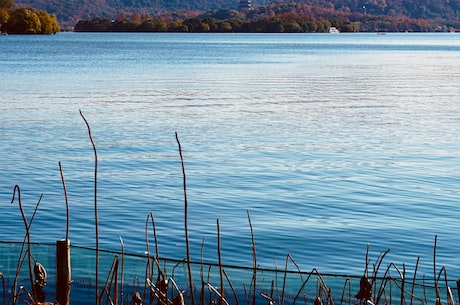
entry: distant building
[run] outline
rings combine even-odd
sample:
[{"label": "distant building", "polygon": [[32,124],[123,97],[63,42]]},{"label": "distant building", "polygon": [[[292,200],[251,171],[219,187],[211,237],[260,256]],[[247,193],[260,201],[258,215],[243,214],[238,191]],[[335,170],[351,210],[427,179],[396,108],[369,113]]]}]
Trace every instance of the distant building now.
[{"label": "distant building", "polygon": [[239,3],[239,10],[246,10],[251,9],[251,0],[240,0]]}]

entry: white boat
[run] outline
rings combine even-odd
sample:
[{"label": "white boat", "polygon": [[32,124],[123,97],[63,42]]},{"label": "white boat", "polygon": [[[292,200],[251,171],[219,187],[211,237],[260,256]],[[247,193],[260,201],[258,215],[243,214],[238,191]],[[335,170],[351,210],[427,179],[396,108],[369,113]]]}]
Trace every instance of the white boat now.
[{"label": "white boat", "polygon": [[337,34],[341,32],[335,27],[329,27],[328,32],[329,33],[333,34]]}]

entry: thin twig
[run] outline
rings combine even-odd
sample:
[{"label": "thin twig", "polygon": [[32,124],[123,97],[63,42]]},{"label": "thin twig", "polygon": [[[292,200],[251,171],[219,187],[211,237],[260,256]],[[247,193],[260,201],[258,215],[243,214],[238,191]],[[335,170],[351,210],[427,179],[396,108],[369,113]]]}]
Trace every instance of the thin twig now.
[{"label": "thin twig", "polygon": [[20,186],[19,185],[15,185],[13,193],[13,197],[11,203],[13,203],[15,198],[15,194],[17,191],[18,195],[18,202],[21,213],[25,227],[26,231],[27,247],[27,251],[29,274],[30,282],[32,291],[34,296],[33,301],[35,303],[37,299],[36,297],[36,293],[34,287],[34,281],[32,275],[31,251],[30,240],[30,227],[22,205]]},{"label": "thin twig", "polygon": [[217,235],[218,233],[217,242],[218,262],[219,266],[220,284],[220,304],[222,304],[222,303],[225,298],[224,289],[223,274],[223,270],[221,252],[221,243],[220,228],[219,219],[217,219]]},{"label": "thin twig", "polygon": [[257,262],[256,249],[254,235],[253,229],[250,216],[249,210],[247,210],[247,215],[251,233],[251,237],[252,243],[251,242],[253,257],[253,301],[252,305],[256,305],[256,290],[257,270]]},{"label": "thin twig", "polygon": [[[150,267],[150,256],[151,258],[149,245],[148,228],[148,224],[151,213],[147,215],[147,216],[145,224],[145,233],[146,251],[146,255],[147,259],[145,271],[145,278],[148,279],[152,280],[152,275],[150,272],[151,268]],[[144,282],[144,292],[143,297],[144,301],[146,299],[147,287],[147,282]]]},{"label": "thin twig", "polygon": [[404,262],[403,264],[403,268],[401,284],[400,291],[401,289],[400,298],[400,305],[404,305],[406,304],[405,299],[405,278],[406,270]]},{"label": "thin twig", "polygon": [[203,259],[204,245],[205,238],[203,235],[200,251],[200,256],[201,262],[200,267],[200,271],[201,287],[199,301],[199,305],[204,305],[204,300],[205,296],[204,294],[205,290],[204,271],[203,269],[204,265]]},{"label": "thin twig", "polygon": [[412,288],[411,292],[410,305],[413,305],[413,298],[415,289],[416,279],[417,272],[419,264],[420,258],[419,256],[417,259],[415,268],[414,272]]},{"label": "thin twig", "polygon": [[194,289],[193,284],[192,272],[190,258],[190,248],[188,232],[188,204],[187,197],[186,178],[186,174],[184,160],[180,143],[177,131],[175,134],[180,156],[182,168],[183,178],[184,203],[184,226],[186,243],[187,261],[188,273],[189,279],[189,283],[191,298],[192,305],[195,305]]},{"label": "thin twig", "polygon": [[369,259],[368,257],[370,248],[370,244],[368,242],[366,250],[365,263],[364,275],[367,277],[368,277],[368,269]]},{"label": "thin twig", "polygon": [[98,218],[97,195],[97,180],[98,160],[96,146],[94,141],[92,135],[89,123],[84,116],[81,110],[79,112],[87,127],[89,137],[93,148],[95,165],[94,166],[94,208],[95,222],[96,254],[95,269],[96,276],[95,274],[96,294],[95,296],[96,300],[96,305],[99,305],[98,277],[99,271],[99,239]]},{"label": "thin twig", "polygon": [[[23,257],[25,247],[27,240],[27,231],[21,244],[21,248],[16,269],[16,272],[13,284],[13,305],[17,304],[18,298],[17,300],[18,292],[17,287],[19,276],[20,271],[22,267],[23,262],[25,259],[25,254]],[[29,231],[34,219],[37,212],[39,206],[43,197],[43,194],[41,194],[38,200],[33,213],[29,221]],[[14,193],[13,195],[13,199],[11,203],[13,203],[14,199]]]},{"label": "thin twig", "polygon": [[120,293],[121,305],[123,305],[124,297],[124,267],[125,259],[124,244],[123,239],[120,235],[119,239],[120,239],[121,249],[122,261],[121,272],[121,276]]},{"label": "thin twig", "polygon": [[281,300],[280,304],[282,305],[284,304],[285,292],[287,276],[288,268],[288,262],[291,261],[296,267],[300,276],[301,281],[303,281],[302,273],[300,267],[290,254],[288,253],[286,256],[283,283],[282,291]]},{"label": "thin twig", "polygon": [[372,277],[372,281],[371,283],[374,288],[373,291],[372,295],[375,295],[376,293],[376,285],[374,285],[376,282],[377,275],[384,258],[391,250],[391,248],[388,248],[385,252],[381,252],[378,257],[376,261],[376,265],[374,265],[374,268]]},{"label": "thin twig", "polygon": [[316,275],[318,278],[321,284],[321,288],[322,287],[326,288],[327,287],[321,275],[315,267],[308,275],[306,279],[302,284],[300,288],[295,296],[293,300],[292,305],[295,305],[298,298],[299,298],[300,294],[308,282],[312,275]]},{"label": "thin twig", "polygon": [[[100,296],[100,301],[98,302],[101,302],[104,296],[104,292],[107,296],[107,301],[110,301],[112,305],[113,304],[117,305],[118,291],[117,292],[118,280],[118,270],[119,262],[118,255],[115,255],[108,275],[106,281],[102,290],[103,292]],[[113,297],[113,302],[111,296],[110,298],[110,293],[112,290],[112,285],[114,286]]]},{"label": "thin twig", "polygon": [[66,185],[60,160],[59,163],[59,167],[63,189],[64,194],[65,198],[66,208],[66,233],[65,238],[66,244],[68,244],[69,236],[69,226],[70,220],[69,207],[69,203],[68,198]]},{"label": "thin twig", "polygon": [[381,281],[379,292],[376,297],[375,303],[376,305],[379,304],[380,299],[385,290],[386,283],[391,279],[391,276],[389,276],[390,268],[393,267],[398,273],[402,282],[404,279],[404,275],[394,263],[393,262],[388,265],[388,266],[385,273],[384,274],[382,282]]},{"label": "thin twig", "polygon": [[440,279],[442,274],[444,274],[444,280],[446,288],[446,296],[449,303],[449,299],[451,296],[449,294],[449,288],[447,276],[447,271],[445,266],[443,266],[440,270],[437,278],[436,280],[438,283]]},{"label": "thin twig", "polygon": [[151,211],[150,213],[152,221],[152,227],[154,236],[155,250],[155,256],[159,258],[159,246],[157,237],[156,228],[154,217],[154,215]]},{"label": "thin twig", "polygon": [[437,305],[441,304],[441,300],[440,293],[438,285],[438,282],[436,278],[436,255],[437,239],[437,235],[435,235],[434,245],[433,258],[433,265],[434,279],[433,277],[435,287],[436,299],[436,305]]},{"label": "thin twig", "polygon": [[239,305],[240,304],[238,298],[238,294],[237,296],[236,290],[229,277],[224,268],[223,272],[225,276],[234,295],[235,301],[235,305]]},{"label": "thin twig", "polygon": [[351,304],[351,294],[352,296],[351,289],[351,283],[349,278],[346,278],[342,292],[340,305],[341,304],[342,305],[344,301],[345,297],[345,292],[348,285],[348,304]]}]

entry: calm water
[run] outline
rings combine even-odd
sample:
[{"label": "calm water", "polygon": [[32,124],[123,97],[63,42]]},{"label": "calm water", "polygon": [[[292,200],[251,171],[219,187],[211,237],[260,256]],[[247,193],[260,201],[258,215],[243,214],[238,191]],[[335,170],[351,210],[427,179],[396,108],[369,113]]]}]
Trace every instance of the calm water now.
[{"label": "calm water", "polygon": [[362,274],[367,244],[371,245],[370,259],[374,262],[381,251],[392,249],[386,260],[413,271],[417,257],[421,256],[420,271],[431,277],[434,239],[438,235],[437,265],[446,266],[449,277],[460,277],[460,206],[460,34],[343,34],[339,35],[305,34],[300,35],[107,34],[61,33],[55,36],[0,36],[0,240],[22,240],[24,228],[17,202],[10,205],[14,184],[20,184],[26,214],[30,217],[41,193],[45,194],[32,225],[32,241],[51,242],[65,237],[65,203],[58,162],[62,165],[69,196],[71,220],[70,237],[73,244],[94,246],[93,174],[94,158],[86,127],[79,113],[80,108],[91,126],[99,157],[98,195],[101,247],[120,250],[119,236],[123,238],[126,252],[141,253],[145,251],[145,221],[149,211],[154,213],[161,256],[184,258],[184,200],[181,164],[174,132],[179,134],[186,166],[189,209],[189,232],[192,256],[199,260],[203,240],[204,261],[216,261],[217,223],[219,218],[222,241],[222,258],[225,263],[251,266],[251,234],[247,214],[249,210],[255,237],[258,263],[267,267],[282,266],[289,252],[304,271],[317,267],[322,272]]}]

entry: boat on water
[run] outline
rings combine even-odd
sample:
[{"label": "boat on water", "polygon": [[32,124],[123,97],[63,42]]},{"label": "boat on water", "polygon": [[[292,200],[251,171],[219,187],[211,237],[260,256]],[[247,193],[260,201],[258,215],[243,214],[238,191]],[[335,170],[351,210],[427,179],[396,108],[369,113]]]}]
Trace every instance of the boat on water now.
[{"label": "boat on water", "polygon": [[329,27],[328,32],[328,33],[332,34],[336,34],[340,33],[339,29],[338,29],[335,27],[331,27],[333,26]]}]

